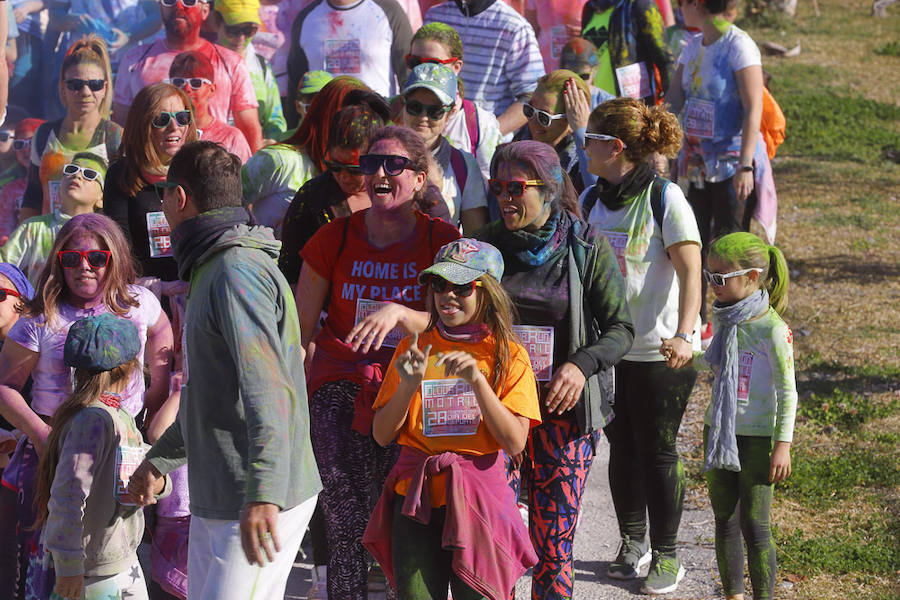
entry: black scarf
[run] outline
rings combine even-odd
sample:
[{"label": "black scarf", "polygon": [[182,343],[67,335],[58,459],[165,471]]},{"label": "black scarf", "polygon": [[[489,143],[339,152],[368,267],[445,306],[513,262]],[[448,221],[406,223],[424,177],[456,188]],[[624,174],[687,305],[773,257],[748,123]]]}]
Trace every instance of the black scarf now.
[{"label": "black scarf", "polygon": [[178,266],[179,278],[189,282],[192,269],[196,260],[212,247],[225,231],[237,225],[245,224],[251,224],[253,218],[245,208],[239,207],[226,207],[210,210],[184,221],[174,228],[172,235],[173,254]]},{"label": "black scarf", "polygon": [[635,167],[619,184],[613,185],[604,179],[600,178],[595,185],[598,195],[598,199],[611,211],[620,210],[636,198],[639,193],[646,189],[653,180],[655,173],[648,163],[644,162]]}]

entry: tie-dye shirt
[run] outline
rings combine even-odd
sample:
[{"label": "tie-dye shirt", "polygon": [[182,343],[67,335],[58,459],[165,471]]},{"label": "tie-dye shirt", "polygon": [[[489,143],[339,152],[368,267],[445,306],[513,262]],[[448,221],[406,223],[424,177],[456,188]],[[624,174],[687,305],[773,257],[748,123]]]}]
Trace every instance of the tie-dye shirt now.
[{"label": "tie-dye shirt", "polygon": [[707,46],[702,44],[703,36],[697,35],[690,38],[678,61],[683,70],[681,84],[686,99],[681,117],[686,139],[681,160],[688,160],[691,155],[699,155],[702,159],[703,174],[708,182],[723,181],[735,175],[739,158],[744,111],[739,92],[735,73],[748,67],[761,65],[760,52],[753,40],[740,28],[732,25],[718,40]]}]

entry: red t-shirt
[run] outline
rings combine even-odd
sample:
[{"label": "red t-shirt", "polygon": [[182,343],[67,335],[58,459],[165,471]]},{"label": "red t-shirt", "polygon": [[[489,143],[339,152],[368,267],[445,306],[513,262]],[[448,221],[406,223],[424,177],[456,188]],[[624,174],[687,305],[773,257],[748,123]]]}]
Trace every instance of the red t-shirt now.
[{"label": "red t-shirt", "polygon": [[416,212],[417,223],[414,232],[405,239],[383,248],[377,248],[369,243],[364,219],[368,209],[336,220],[321,227],[300,252],[301,257],[316,273],[330,282],[330,295],[325,326],[339,339],[344,339],[355,324],[358,300],[393,301],[417,310],[425,310],[423,289],[417,283],[418,273],[432,264],[435,255],[440,247],[460,237],[459,230],[439,219],[435,219]]}]

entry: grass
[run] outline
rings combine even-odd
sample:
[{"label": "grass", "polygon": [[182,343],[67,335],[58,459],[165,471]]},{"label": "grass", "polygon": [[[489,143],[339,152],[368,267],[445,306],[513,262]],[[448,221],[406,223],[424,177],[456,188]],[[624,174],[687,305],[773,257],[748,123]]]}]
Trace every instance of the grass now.
[{"label": "grass", "polygon": [[[739,23],[757,42],[772,41],[790,48],[799,43],[803,49],[797,58],[764,58],[764,68],[773,75],[771,90],[787,117],[787,138],[772,163],[779,195],[778,242],[791,268],[790,306],[784,316],[794,332],[799,401],[792,455],[793,476],[776,489],[772,519],[779,559],[778,598],[880,600],[900,598],[900,390],[900,165],[887,157],[900,150],[900,80],[898,70],[900,12],[894,4],[883,19],[870,18],[871,0],[819,0],[821,17],[814,16],[811,2],[800,2],[793,20],[753,9]],[[697,441],[709,392],[704,379],[685,415]],[[703,489],[702,456],[696,442],[683,453],[693,492]],[[745,0],[755,9],[761,0]]]}]

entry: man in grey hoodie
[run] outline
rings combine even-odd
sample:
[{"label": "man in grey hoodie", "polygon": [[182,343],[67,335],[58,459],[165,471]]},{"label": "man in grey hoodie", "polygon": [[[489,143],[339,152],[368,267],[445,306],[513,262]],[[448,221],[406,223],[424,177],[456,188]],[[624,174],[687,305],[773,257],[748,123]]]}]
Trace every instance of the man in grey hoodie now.
[{"label": "man in grey hoodie", "polygon": [[183,388],[178,418],[153,447],[128,486],[134,499],[143,504],[151,502],[145,487],[160,476],[189,461],[190,524],[188,596],[196,599],[280,598],[321,487],[310,443],[308,409],[299,322],[292,294],[276,263],[280,246],[268,228],[252,225],[249,213],[241,206],[241,161],[213,142],[197,142],[185,145],[173,159],[165,182],[156,185],[172,232],[172,244],[181,279],[190,282],[183,339]]}]

